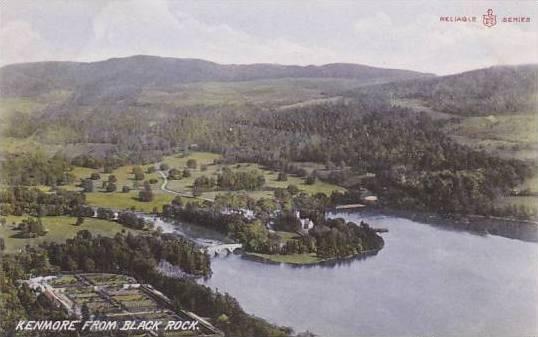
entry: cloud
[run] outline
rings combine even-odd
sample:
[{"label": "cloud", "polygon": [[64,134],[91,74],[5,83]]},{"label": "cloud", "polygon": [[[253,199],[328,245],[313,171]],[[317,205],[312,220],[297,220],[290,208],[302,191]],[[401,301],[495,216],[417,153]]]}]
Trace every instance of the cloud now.
[{"label": "cloud", "polygon": [[136,54],[154,54],[164,56],[203,58],[228,63],[278,62],[283,63],[302,63],[306,60],[315,63],[337,58],[337,54],[325,48],[309,47],[293,42],[285,38],[264,39],[234,28],[226,24],[210,24],[204,23],[187,13],[171,9],[166,1],[155,1],[148,7],[146,1],[137,0],[128,2],[116,1],[109,4],[93,19],[93,36],[81,54],[92,59],[100,59],[108,57],[126,56]]},{"label": "cloud", "polygon": [[425,1],[413,0],[403,5],[397,2],[352,1],[330,2],[309,1],[307,6],[299,2],[284,5],[278,2],[258,0],[256,6],[249,2],[180,2],[161,0],[64,1],[50,0],[47,6],[38,6],[27,1],[3,0],[0,25],[0,64],[45,60],[61,60],[92,61],[141,54],[208,59],[222,63],[243,63],[320,64],[338,62],[352,62],[384,67],[403,68],[445,74],[498,64],[509,64],[538,62],[536,16],[531,24],[500,24],[490,29],[480,24],[450,24],[438,22],[441,15],[475,15],[479,18],[491,4],[498,15],[530,14],[532,7],[522,3],[475,2],[467,3]]},{"label": "cloud", "polygon": [[11,21],[1,26],[0,33],[0,64],[16,63],[41,60],[46,59],[50,57],[46,43],[36,31],[34,31],[29,23],[22,21]]},{"label": "cloud", "polygon": [[439,15],[423,14],[417,15],[413,20],[402,23],[395,24],[393,19],[387,14],[380,12],[374,16],[357,21],[354,25],[355,39],[355,46],[367,46],[361,55],[361,60],[367,63],[375,62],[379,64],[390,65],[397,67],[416,69],[439,73],[454,73],[497,64],[514,64],[538,62],[538,48],[536,42],[537,35],[535,29],[523,30],[521,26],[516,24],[509,25],[501,24],[494,28],[485,27],[480,23],[443,23],[439,21]]}]

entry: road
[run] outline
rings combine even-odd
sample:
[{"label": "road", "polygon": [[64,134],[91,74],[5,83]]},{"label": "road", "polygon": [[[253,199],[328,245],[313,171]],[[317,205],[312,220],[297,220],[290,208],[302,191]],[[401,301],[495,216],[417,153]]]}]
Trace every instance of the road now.
[{"label": "road", "polygon": [[208,198],[198,197],[196,197],[189,193],[179,192],[168,189],[166,186],[168,182],[167,176],[164,171],[158,170],[158,172],[161,176],[163,180],[162,184],[161,184],[160,188],[162,191],[176,195],[178,195],[183,197],[196,199],[213,202],[213,200]]}]

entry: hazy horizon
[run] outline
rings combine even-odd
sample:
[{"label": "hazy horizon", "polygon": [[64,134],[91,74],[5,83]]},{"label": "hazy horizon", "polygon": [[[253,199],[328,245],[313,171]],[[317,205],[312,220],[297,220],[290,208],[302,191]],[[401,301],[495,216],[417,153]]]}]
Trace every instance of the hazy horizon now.
[{"label": "hazy horizon", "polygon": [[213,60],[194,57],[177,57],[143,54],[135,54],[131,55],[118,57],[113,57],[97,60],[87,61],[65,60],[48,60],[24,62],[6,64],[0,65],[1,68],[8,66],[23,64],[38,63],[72,62],[75,63],[95,63],[104,62],[115,59],[123,59],[137,57],[147,57],[164,58],[188,60],[198,60],[221,65],[260,65],[265,64],[269,65],[290,66],[299,66],[303,67],[314,66],[319,67],[334,64],[348,64],[390,70],[404,70],[424,73],[425,74],[429,74],[437,76],[444,76],[453,75],[475,70],[494,67],[515,66],[538,65],[538,62],[529,63],[507,64],[498,64],[465,70],[453,73],[444,74],[440,74],[433,72],[421,72],[423,71],[407,68],[400,68],[382,67],[374,65],[348,62],[333,62],[321,64],[293,64],[275,63],[265,62],[243,63],[230,63],[218,62]]},{"label": "hazy horizon", "polygon": [[[91,62],[134,55],[154,55],[164,57],[204,59],[221,64],[242,64],[265,63],[293,65],[320,65],[334,63],[352,63],[382,68],[403,69],[445,75],[498,65],[530,64],[538,62],[538,46],[528,42],[537,40],[537,5],[530,1],[511,2],[503,1],[444,2],[438,1],[378,2],[370,1],[309,2],[299,1],[284,4],[262,0],[252,7],[248,1],[221,2],[213,1],[200,2],[131,0],[127,1],[74,1],[52,0],[43,5],[30,1],[4,0],[0,6],[0,45],[4,46],[0,52],[0,65],[45,61],[64,61]],[[504,16],[527,16],[532,19],[529,23],[499,23],[490,29],[482,24],[482,16],[491,7],[500,20]],[[440,22],[440,16],[476,16],[478,23],[452,23]]]}]

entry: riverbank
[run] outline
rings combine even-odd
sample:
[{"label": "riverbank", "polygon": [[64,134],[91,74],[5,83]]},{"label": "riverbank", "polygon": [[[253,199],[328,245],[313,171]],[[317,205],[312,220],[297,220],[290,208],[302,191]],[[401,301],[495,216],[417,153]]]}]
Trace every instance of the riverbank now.
[{"label": "riverbank", "polygon": [[242,253],[243,258],[251,261],[269,264],[282,264],[296,266],[302,266],[333,265],[367,257],[376,255],[383,247],[379,249],[365,251],[345,257],[338,257],[324,258],[318,257],[315,253],[303,254],[291,254],[287,255],[275,254],[266,254],[247,252]]},{"label": "riverbank", "polygon": [[[508,238],[531,242],[538,242],[538,222],[527,220],[520,220],[508,218],[490,217],[479,215],[468,215],[456,214],[442,215],[431,212],[421,212],[405,210],[399,210],[388,208],[378,208],[368,207],[355,210],[347,213],[388,215],[400,217],[419,222],[426,223],[430,225],[468,231],[474,233],[481,235],[496,235]],[[334,210],[330,210],[333,214],[342,213],[346,213],[341,211],[334,213]]]}]

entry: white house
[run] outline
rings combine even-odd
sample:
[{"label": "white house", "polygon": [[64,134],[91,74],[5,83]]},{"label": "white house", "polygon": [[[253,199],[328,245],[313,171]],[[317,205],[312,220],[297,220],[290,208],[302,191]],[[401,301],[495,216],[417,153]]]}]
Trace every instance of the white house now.
[{"label": "white house", "polygon": [[314,224],[312,220],[308,218],[304,218],[304,219],[300,217],[300,212],[298,211],[295,212],[296,217],[300,222],[301,223],[301,227],[300,231],[304,233],[308,233],[310,229],[314,228]]}]

